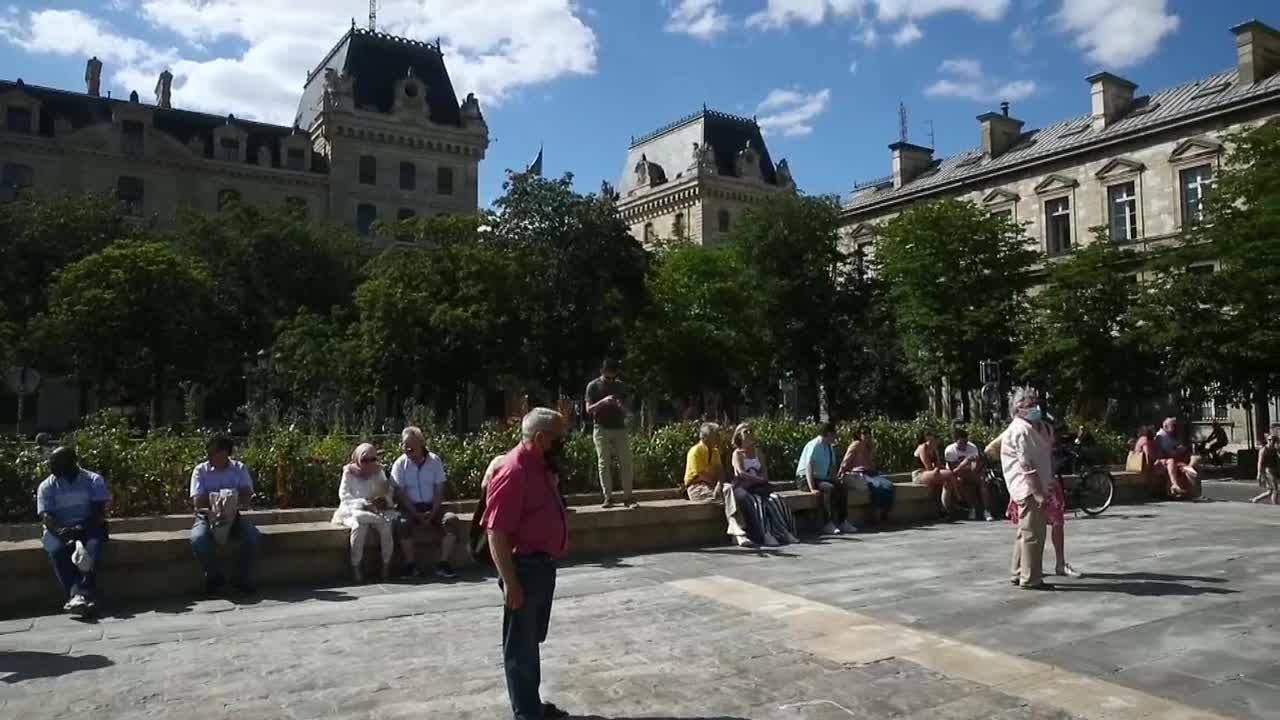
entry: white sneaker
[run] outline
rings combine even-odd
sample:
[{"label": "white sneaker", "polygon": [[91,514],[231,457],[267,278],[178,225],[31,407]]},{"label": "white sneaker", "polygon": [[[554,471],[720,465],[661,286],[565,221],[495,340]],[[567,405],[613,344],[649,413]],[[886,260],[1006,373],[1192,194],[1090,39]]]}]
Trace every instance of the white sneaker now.
[{"label": "white sneaker", "polygon": [[831,523],[827,523],[822,527],[821,531],[820,531],[822,535],[837,535],[841,532]]},{"label": "white sneaker", "polygon": [[768,533],[764,533],[764,545],[767,547],[778,547],[780,544],[776,538],[772,535]]},{"label": "white sneaker", "polygon": [[756,543],[746,536],[736,536],[736,542],[739,547],[748,548],[756,548]]},{"label": "white sneaker", "polygon": [[1075,578],[1082,577],[1082,574],[1076,570],[1069,564],[1064,564],[1062,569],[1056,573],[1057,575]]},{"label": "white sneaker", "polygon": [[987,522],[991,522],[996,520],[996,519],[992,514],[992,513],[988,511],[989,512],[985,512],[985,519]]},{"label": "white sneaker", "polygon": [[86,598],[82,595],[74,595],[64,607],[68,611],[74,614],[84,614],[88,611],[90,604]]},{"label": "white sneaker", "polygon": [[849,534],[855,534],[859,532],[858,528],[847,520],[842,523],[839,529],[842,533]]}]

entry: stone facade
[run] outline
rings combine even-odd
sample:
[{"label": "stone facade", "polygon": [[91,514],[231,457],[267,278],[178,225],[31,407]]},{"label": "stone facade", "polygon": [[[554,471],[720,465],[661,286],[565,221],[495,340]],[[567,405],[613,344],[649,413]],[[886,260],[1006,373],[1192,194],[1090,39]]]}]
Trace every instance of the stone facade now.
[{"label": "stone facade", "polygon": [[85,93],[24,85],[23,80],[0,82],[0,197],[24,188],[43,194],[97,192],[115,196],[130,214],[165,225],[173,222],[180,206],[213,213],[231,199],[263,205],[289,205],[313,221],[346,226],[365,236],[373,219],[391,220],[411,215],[474,212],[478,203],[478,169],[488,144],[488,131],[477,100],[471,94],[459,105],[438,46],[353,27],[307,77],[293,126],[279,126],[173,108],[172,75],[166,70],[157,81],[154,104],[142,102],[134,91],[127,100],[99,95],[102,63],[93,57],[87,64]]},{"label": "stone facade", "polygon": [[639,138],[633,138],[618,186],[618,210],[636,238],[648,246],[660,239],[681,238],[704,244],[715,243],[727,235],[746,209],[774,192],[794,192],[795,186],[786,159],[774,165],[755,120],[704,109]]},{"label": "stone facade", "polygon": [[[1178,86],[1139,97],[1134,83],[1106,72],[1087,77],[1090,113],[1024,133],[1022,122],[1009,115],[1009,108],[979,116],[978,147],[939,160],[932,157],[933,150],[905,143],[891,145],[891,175],[855,185],[842,211],[843,236],[864,258],[874,255],[874,229],[914,203],[942,198],[963,198],[1009,216],[1026,229],[1028,244],[1045,254],[1047,261],[1098,240],[1092,229],[1102,228],[1102,239],[1150,252],[1176,244],[1187,224],[1197,221],[1199,200],[1211,187],[1230,134],[1264,123],[1280,120],[1280,33],[1256,20],[1233,27],[1239,60],[1238,67]],[[1204,413],[1233,421],[1233,442],[1247,441],[1243,411],[1215,408]],[[1140,269],[1125,270],[1131,280],[1140,280]],[[1189,271],[1211,273],[1215,268],[1208,264]]]}]

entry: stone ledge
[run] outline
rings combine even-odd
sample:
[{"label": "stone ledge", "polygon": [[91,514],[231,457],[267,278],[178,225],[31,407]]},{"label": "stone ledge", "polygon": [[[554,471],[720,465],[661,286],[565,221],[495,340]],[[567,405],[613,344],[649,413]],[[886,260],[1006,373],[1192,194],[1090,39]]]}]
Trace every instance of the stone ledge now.
[{"label": "stone ledge", "polygon": [[[677,499],[677,490],[637,491],[638,509],[605,509],[596,505],[573,504],[568,516],[571,552],[576,556],[613,555],[728,543],[721,505]],[[189,545],[190,515],[112,520],[112,536],[102,560],[107,569],[100,580],[104,596],[114,601],[130,598],[156,598],[195,593],[199,587],[199,573]],[[348,528],[331,524],[332,509],[299,509],[250,512],[263,535],[259,564],[259,579],[271,585],[344,583],[348,576]],[[29,615],[52,611],[58,604],[57,588],[39,539],[0,541],[0,575],[12,581],[0,600],[0,616]],[[899,526],[933,521],[938,514],[927,488],[899,482],[890,524]],[[817,525],[817,497],[795,489],[779,490],[793,511],[802,530],[810,530]],[[1141,479],[1133,473],[1117,473],[1117,503],[1145,499]],[[851,520],[860,525],[866,520],[869,495],[864,488],[850,493]],[[435,561],[434,539],[424,535],[417,542],[420,559]],[[376,563],[378,537],[370,534],[365,559]],[[461,547],[452,560],[461,567],[472,561]],[[598,496],[582,495],[571,499],[599,502]],[[460,520],[469,525],[473,515],[459,511]],[[232,545],[221,559],[227,563],[235,552]],[[470,509],[475,503],[456,503],[457,510]]]}]

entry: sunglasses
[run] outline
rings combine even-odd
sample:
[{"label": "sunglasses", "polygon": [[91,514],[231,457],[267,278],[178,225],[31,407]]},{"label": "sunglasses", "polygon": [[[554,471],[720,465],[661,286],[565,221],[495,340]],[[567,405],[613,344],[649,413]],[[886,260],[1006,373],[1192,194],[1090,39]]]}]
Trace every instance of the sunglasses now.
[{"label": "sunglasses", "polygon": [[375,457],[364,457],[359,461],[363,464],[370,464],[377,463],[378,459]]}]

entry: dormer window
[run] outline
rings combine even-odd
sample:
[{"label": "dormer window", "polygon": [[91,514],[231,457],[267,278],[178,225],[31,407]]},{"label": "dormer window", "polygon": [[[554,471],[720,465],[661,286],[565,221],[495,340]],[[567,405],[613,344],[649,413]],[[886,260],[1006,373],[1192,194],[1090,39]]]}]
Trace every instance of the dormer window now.
[{"label": "dormer window", "polygon": [[15,107],[6,108],[5,127],[9,132],[24,133],[29,134],[33,132],[34,122],[34,116],[31,110],[27,108]]},{"label": "dormer window", "polygon": [[229,138],[225,137],[220,139],[219,144],[218,156],[221,160],[229,162],[239,162],[240,156],[240,141],[235,138]]}]

